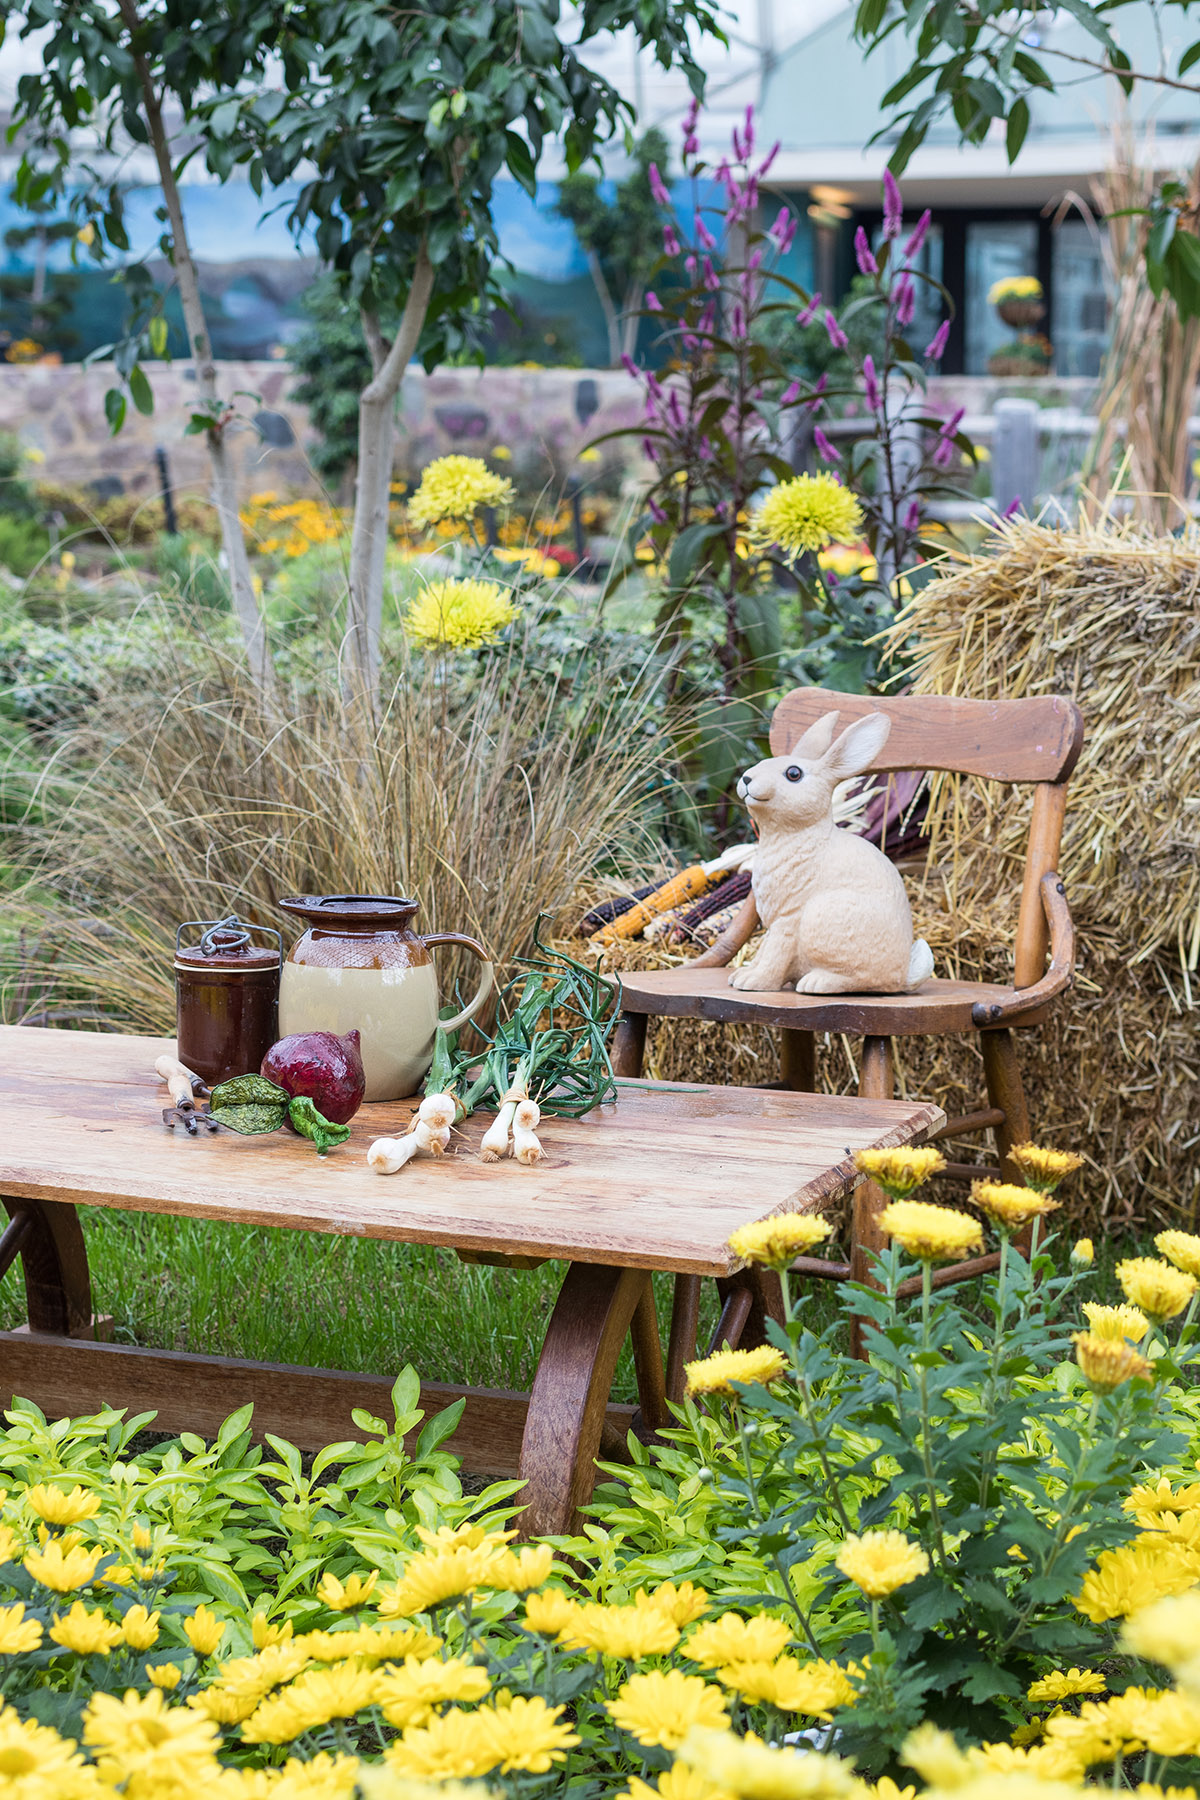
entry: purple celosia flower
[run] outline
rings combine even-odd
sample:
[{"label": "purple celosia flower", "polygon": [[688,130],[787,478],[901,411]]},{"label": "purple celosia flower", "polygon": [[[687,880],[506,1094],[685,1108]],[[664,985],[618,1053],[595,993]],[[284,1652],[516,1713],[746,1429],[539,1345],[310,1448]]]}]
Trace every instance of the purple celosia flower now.
[{"label": "purple celosia flower", "polygon": [[790,405],[800,398],[802,391],[802,384],[797,380],[792,380],[780,396],[780,405]]},{"label": "purple celosia flower", "polygon": [[795,316],[797,325],[806,326],[810,324],[821,306],[822,296],[820,292],[814,292],[807,306]]},{"label": "purple celosia flower", "polygon": [[686,350],[694,352],[700,349],[700,340],[692,333],[685,331],[682,335],[682,342]]},{"label": "purple celosia flower", "polygon": [[1021,508],[1022,504],[1021,496],[1017,495],[1009,504],[1002,515],[1005,520],[1011,520],[1017,515]]},{"label": "purple celosia flower", "polygon": [[668,398],[666,411],[669,422],[678,430],[682,430],[685,423],[685,417],[677,390],[672,388]]},{"label": "purple celosia flower", "polygon": [[695,254],[689,254],[685,260],[684,267],[688,274],[694,276],[698,266],[698,262]]},{"label": "purple celosia flower", "polygon": [[664,227],[663,236],[665,253],[670,256],[678,256],[681,251],[681,245],[673,227],[669,224]]},{"label": "purple celosia flower", "polygon": [[919,501],[915,498],[910,501],[903,518],[903,529],[908,532],[914,532],[919,529],[921,518],[921,509]]},{"label": "purple celosia flower", "polygon": [[904,330],[911,324],[915,309],[915,290],[913,282],[907,273],[903,273],[898,281],[894,292],[895,314],[895,321],[898,329]]},{"label": "purple celosia flower", "polygon": [[648,311],[659,313],[663,311],[662,303],[653,291],[648,291],[645,296],[645,305]]},{"label": "purple celosia flower", "polygon": [[711,443],[707,435],[701,435],[697,449],[697,453],[700,460],[705,461],[711,460],[713,452]]},{"label": "purple celosia flower", "polygon": [[646,371],[646,383],[648,392],[656,398],[662,397],[662,383],[654,371]]},{"label": "purple celosia flower", "polygon": [[950,320],[943,321],[935,333],[933,338],[926,347],[924,354],[927,359],[934,361],[940,360],[945,352],[950,330]]},{"label": "purple celosia flower", "polygon": [[706,255],[703,260],[703,283],[705,288],[710,291],[717,291],[720,286],[720,281],[710,257]]},{"label": "purple celosia flower", "polygon": [[747,157],[753,154],[755,141],[754,118],[754,108],[751,103],[746,109],[744,123],[744,139]]},{"label": "purple celosia flower", "polygon": [[668,516],[664,509],[652,498],[648,498],[647,507],[651,517],[656,524],[666,524]]},{"label": "purple celosia flower", "polygon": [[730,336],[734,341],[745,338],[746,333],[746,314],[741,302],[736,302],[731,310]]},{"label": "purple celosia flower", "polygon": [[880,412],[882,405],[882,395],[879,385],[873,357],[869,353],[863,360],[863,375],[865,396],[869,407],[873,412]]},{"label": "purple celosia flower", "polygon": [[885,238],[892,239],[899,235],[901,229],[903,212],[903,201],[899,187],[889,168],[885,169],[883,178],[884,198],[883,208],[884,214],[883,233]]},{"label": "purple celosia flower", "polygon": [[912,259],[918,254],[924,243],[931,221],[931,211],[927,208],[921,215],[913,231],[904,247],[903,254],[906,259]]},{"label": "purple celosia flower", "polygon": [[747,260],[747,271],[752,272],[756,270],[762,265],[763,259],[763,252],[761,247],[756,247],[751,252]]},{"label": "purple celosia flower", "polygon": [[698,137],[694,132],[690,132],[685,138],[683,148],[684,157],[693,157],[699,154],[700,148],[700,142]]},{"label": "purple celosia flower", "polygon": [[772,165],[781,147],[781,143],[778,139],[767,154],[758,171],[758,179],[760,180],[765,176]]},{"label": "purple celosia flower", "polygon": [[826,310],[824,317],[824,322],[831,345],[838,350],[845,350],[848,346],[848,338],[831,311]]},{"label": "purple celosia flower", "polygon": [[954,459],[955,449],[952,439],[940,434],[931,459],[937,468],[948,468]]},{"label": "purple celosia flower", "polygon": [[622,354],[621,361],[622,365],[628,374],[635,377],[638,375],[638,370],[630,354],[626,352]]},{"label": "purple celosia flower", "polygon": [[662,206],[670,206],[670,194],[655,163],[650,163],[648,170],[648,178],[652,194],[656,202]]},{"label": "purple celosia flower", "polygon": [[658,448],[653,440],[648,437],[644,437],[642,441],[642,450],[645,457],[653,462],[657,462],[659,454]]},{"label": "purple celosia flower", "polygon": [[965,413],[965,407],[958,407],[941,427],[941,435],[951,439],[958,430]]},{"label": "purple celosia flower", "polygon": [[813,440],[816,451],[823,461],[830,463],[836,463],[841,461],[841,454],[819,426],[813,430]]},{"label": "purple celosia flower", "polygon": [[696,238],[701,247],[706,250],[713,250],[716,246],[716,239],[704,223],[701,213],[697,209],[694,220]]},{"label": "purple celosia flower", "polygon": [[860,272],[864,275],[874,275],[878,273],[878,263],[870,247],[864,228],[860,225],[855,232],[854,245],[857,264]]}]

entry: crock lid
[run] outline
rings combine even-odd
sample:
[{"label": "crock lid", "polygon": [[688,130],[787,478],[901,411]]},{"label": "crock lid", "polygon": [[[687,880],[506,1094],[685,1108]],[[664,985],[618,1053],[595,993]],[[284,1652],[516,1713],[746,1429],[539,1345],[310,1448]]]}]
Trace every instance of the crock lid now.
[{"label": "crock lid", "polygon": [[[282,955],[282,938],[274,928],[243,924],[235,914],[215,921],[188,920],[178,927],[176,934],[175,958],[176,966],[245,970],[278,966]],[[200,932],[198,943],[184,946],[180,941],[184,932],[192,928]],[[254,944],[251,934],[255,931],[275,941],[270,944]]]},{"label": "crock lid", "polygon": [[225,950],[218,949],[208,952],[198,946],[181,947],[175,954],[175,967],[243,971],[280,966],[281,951],[273,946],[263,946],[250,944]]},{"label": "crock lid", "polygon": [[278,902],[281,909],[320,927],[335,928],[340,925],[358,929],[402,929],[417,913],[417,902],[403,897],[367,894],[296,895]]}]

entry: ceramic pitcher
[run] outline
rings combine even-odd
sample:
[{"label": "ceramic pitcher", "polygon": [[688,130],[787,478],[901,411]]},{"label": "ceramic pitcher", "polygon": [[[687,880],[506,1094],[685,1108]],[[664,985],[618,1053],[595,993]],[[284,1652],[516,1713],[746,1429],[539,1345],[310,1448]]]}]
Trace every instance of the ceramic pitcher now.
[{"label": "ceramic pitcher", "polygon": [[479,988],[470,1003],[445,1026],[450,1029],[470,1019],[490,993],[494,971],[483,947],[470,936],[446,931],[419,937],[409,928],[418,910],[415,901],[389,895],[304,895],[280,901],[282,909],[306,921],[309,927],[291,950],[282,967],[279,998],[280,1036],[323,1030],[341,1035],[354,1028],[360,1032],[368,1102],[399,1098],[416,1093],[430,1065],[439,1010],[438,986],[430,952],[436,946],[453,944],[470,950],[483,963]]}]

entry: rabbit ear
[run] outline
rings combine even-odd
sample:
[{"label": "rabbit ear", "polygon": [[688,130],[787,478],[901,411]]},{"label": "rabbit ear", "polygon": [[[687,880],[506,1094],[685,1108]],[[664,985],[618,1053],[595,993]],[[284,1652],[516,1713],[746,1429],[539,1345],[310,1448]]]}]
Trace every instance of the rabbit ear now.
[{"label": "rabbit ear", "polygon": [[870,767],[883,749],[891,731],[891,719],[887,714],[876,712],[867,715],[851,724],[841,735],[822,759],[822,770],[838,781],[861,773]]},{"label": "rabbit ear", "polygon": [[824,756],[831,746],[839,715],[836,710],[824,715],[805,731],[792,748],[791,757],[816,760]]}]

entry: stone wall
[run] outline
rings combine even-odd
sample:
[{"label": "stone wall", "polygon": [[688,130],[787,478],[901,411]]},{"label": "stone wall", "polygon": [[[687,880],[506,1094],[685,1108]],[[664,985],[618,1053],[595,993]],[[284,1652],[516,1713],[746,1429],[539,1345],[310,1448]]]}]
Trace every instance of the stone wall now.
[{"label": "stone wall", "polygon": [[[495,368],[409,371],[404,379],[397,449],[397,474],[413,476],[433,457],[454,450],[484,455],[499,446],[511,453],[513,471],[539,482],[563,475],[580,450],[599,434],[638,420],[639,393],[623,371]],[[160,446],[167,452],[172,483],[179,493],[207,491],[207,462],[203,438],[182,435],[194,392],[194,371],[178,362],[147,366],[156,400],[155,414],[144,418],[130,407],[124,427],[115,438],[110,435],[103,411],[103,395],[112,382],[110,367],[3,365],[0,369],[0,430],[14,432],[39,458],[38,475],[69,485],[93,485],[101,495],[125,492],[146,496],[160,489],[154,451]],[[225,363],[221,365],[222,392],[239,395],[237,403],[247,422],[237,433],[244,492],[316,490],[305,452],[311,434],[305,409],[289,398],[294,375],[285,362]],[[635,440],[611,454],[634,460]]]}]

